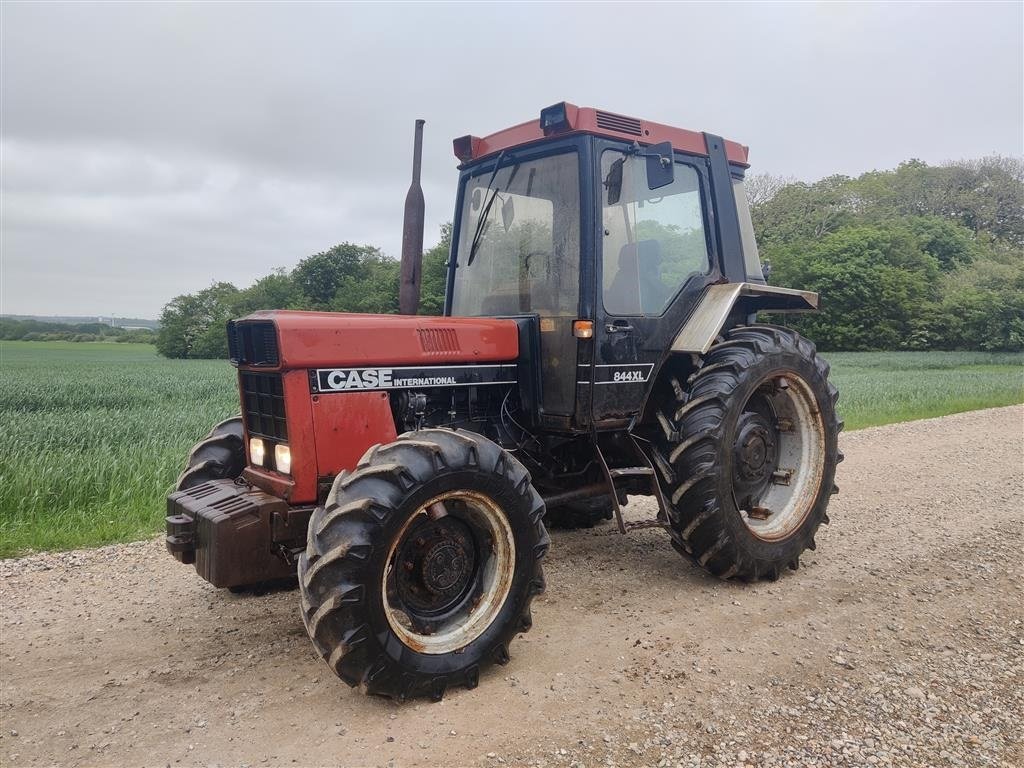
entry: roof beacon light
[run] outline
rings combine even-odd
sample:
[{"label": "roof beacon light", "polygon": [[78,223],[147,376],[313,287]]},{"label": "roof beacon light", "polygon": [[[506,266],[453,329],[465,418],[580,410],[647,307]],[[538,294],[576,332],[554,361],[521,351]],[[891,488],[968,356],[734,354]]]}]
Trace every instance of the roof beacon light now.
[{"label": "roof beacon light", "polygon": [[540,127],[546,136],[573,129],[572,122],[575,117],[576,108],[566,102],[561,102],[542,109],[540,115]]}]

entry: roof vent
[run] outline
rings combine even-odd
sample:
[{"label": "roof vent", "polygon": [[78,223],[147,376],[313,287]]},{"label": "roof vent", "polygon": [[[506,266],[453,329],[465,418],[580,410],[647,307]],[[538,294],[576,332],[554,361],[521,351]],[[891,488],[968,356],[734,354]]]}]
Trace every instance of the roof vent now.
[{"label": "roof vent", "polygon": [[638,136],[642,135],[641,121],[637,119],[614,114],[598,110],[596,113],[596,123],[599,128],[630,134]]}]

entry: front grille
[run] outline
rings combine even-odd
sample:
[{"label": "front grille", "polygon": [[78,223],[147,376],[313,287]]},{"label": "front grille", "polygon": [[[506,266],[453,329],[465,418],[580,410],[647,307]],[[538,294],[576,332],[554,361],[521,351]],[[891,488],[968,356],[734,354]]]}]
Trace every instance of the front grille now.
[{"label": "front grille", "polygon": [[271,321],[229,321],[227,328],[229,359],[234,364],[267,367],[276,367],[279,363],[279,356],[276,329]]},{"label": "front grille", "polygon": [[249,434],[287,442],[287,428],[284,403],[283,380],[279,373],[257,373],[244,371],[239,373],[245,423]]},{"label": "front grille", "polygon": [[596,111],[596,122],[598,127],[639,136],[643,134],[640,120],[628,117],[605,112],[603,111]]}]

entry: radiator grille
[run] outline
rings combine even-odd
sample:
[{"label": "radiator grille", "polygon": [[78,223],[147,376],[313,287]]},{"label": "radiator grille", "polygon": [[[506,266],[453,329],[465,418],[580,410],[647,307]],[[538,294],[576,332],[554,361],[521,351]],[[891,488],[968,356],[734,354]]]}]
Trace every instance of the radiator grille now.
[{"label": "radiator grille", "polygon": [[598,127],[639,136],[643,134],[640,120],[628,117],[600,111],[596,111],[596,122]]},{"label": "radiator grille", "polygon": [[250,435],[260,436],[287,442],[287,429],[284,404],[283,383],[281,375],[276,373],[257,373],[242,371],[240,375],[244,417],[247,429]]},{"label": "radiator grille", "polygon": [[425,353],[430,354],[456,353],[460,351],[458,337],[454,328],[430,328],[426,329],[418,329],[419,339],[422,349]]},{"label": "radiator grille", "polygon": [[230,361],[236,365],[275,367],[279,364],[279,356],[276,330],[274,324],[268,321],[250,322],[240,322],[230,321],[227,330]]}]

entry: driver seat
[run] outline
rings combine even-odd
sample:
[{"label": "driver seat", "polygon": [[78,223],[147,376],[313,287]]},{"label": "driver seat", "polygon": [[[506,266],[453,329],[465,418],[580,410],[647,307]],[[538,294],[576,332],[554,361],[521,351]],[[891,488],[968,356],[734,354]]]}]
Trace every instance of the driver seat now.
[{"label": "driver seat", "polygon": [[[620,251],[618,269],[605,294],[605,309],[613,314],[626,315],[644,315],[641,285],[650,286],[652,278],[657,281],[660,276],[661,254],[660,242],[653,239],[647,239],[624,245]],[[654,274],[641,276],[641,268],[646,272],[653,269]]]}]

